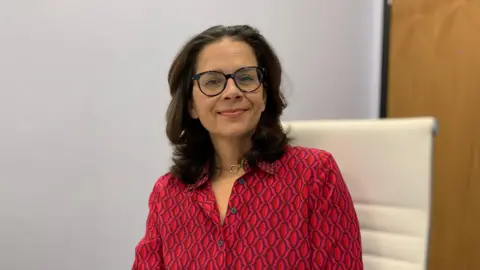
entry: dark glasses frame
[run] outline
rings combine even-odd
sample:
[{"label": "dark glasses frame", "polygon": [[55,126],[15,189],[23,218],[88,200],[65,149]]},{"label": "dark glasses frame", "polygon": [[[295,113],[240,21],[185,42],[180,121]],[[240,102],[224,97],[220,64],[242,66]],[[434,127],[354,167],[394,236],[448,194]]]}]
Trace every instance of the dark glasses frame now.
[{"label": "dark glasses frame", "polygon": [[[213,97],[221,94],[225,89],[229,79],[231,78],[234,82],[236,86],[240,91],[245,92],[253,92],[257,90],[264,82],[266,74],[266,69],[262,67],[256,66],[246,66],[248,67],[243,67],[230,74],[226,74],[219,71],[215,71],[211,70],[210,71],[206,71],[196,74],[192,77],[192,80],[196,81],[199,88],[201,92],[205,95],[209,97]],[[200,84],[200,78],[203,74],[207,74],[208,73],[212,73],[221,74],[225,77],[225,81],[222,90],[221,89],[218,93],[212,94],[208,94],[204,92]],[[246,91],[241,88],[238,84],[235,79],[235,75],[243,70],[248,69],[253,69],[251,68],[256,68],[259,73],[259,84],[255,89]]]}]

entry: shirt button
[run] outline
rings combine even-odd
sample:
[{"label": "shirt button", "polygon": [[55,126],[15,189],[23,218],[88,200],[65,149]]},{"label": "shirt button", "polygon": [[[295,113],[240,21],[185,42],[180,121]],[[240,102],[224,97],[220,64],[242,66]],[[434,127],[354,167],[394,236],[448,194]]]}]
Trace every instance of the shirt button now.
[{"label": "shirt button", "polygon": [[219,246],[222,247],[224,243],[223,240],[219,240],[218,243]]},{"label": "shirt button", "polygon": [[245,182],[246,181],[242,178],[241,177],[238,181],[239,184],[243,185]]},{"label": "shirt button", "polygon": [[234,206],[231,210],[231,213],[234,214],[238,211],[237,210]]}]

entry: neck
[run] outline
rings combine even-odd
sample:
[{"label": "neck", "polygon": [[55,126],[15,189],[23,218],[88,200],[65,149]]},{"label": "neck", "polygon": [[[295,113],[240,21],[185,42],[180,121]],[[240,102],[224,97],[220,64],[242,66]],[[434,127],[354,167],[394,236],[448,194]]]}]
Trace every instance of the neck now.
[{"label": "neck", "polygon": [[245,153],[250,149],[251,145],[250,138],[212,138],[212,143],[216,153],[217,162],[217,166],[221,166],[223,168],[228,168],[232,165],[240,164]]}]

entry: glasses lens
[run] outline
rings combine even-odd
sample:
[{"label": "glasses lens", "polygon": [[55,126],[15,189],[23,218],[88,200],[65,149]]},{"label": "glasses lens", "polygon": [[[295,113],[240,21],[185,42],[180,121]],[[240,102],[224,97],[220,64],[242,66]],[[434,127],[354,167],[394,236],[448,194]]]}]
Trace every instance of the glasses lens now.
[{"label": "glasses lens", "polygon": [[205,94],[210,95],[214,95],[222,91],[224,87],[225,83],[225,77],[222,73],[213,71],[212,72],[208,72],[201,75],[198,81],[201,89]]},{"label": "glasses lens", "polygon": [[235,73],[234,78],[235,81],[240,90],[245,91],[252,91],[256,90],[260,86],[262,77],[260,76],[262,75],[260,69],[256,67],[248,67],[250,68],[245,68],[240,70]]}]

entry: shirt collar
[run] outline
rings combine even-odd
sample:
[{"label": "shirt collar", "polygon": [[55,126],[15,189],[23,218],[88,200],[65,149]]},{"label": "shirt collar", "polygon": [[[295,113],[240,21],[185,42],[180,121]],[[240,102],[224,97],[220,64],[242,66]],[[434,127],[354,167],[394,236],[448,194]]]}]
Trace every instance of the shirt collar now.
[{"label": "shirt collar", "polygon": [[[186,186],[187,191],[190,191],[198,188],[205,184],[209,179],[209,172],[210,162],[207,162],[203,168],[199,178],[197,182],[193,184],[189,185]],[[280,160],[279,160],[269,163],[264,161],[260,161],[256,162],[256,167],[265,172],[272,175],[276,173],[279,165]],[[247,161],[244,161],[243,167],[246,173],[250,172],[253,168],[249,165]]]}]

